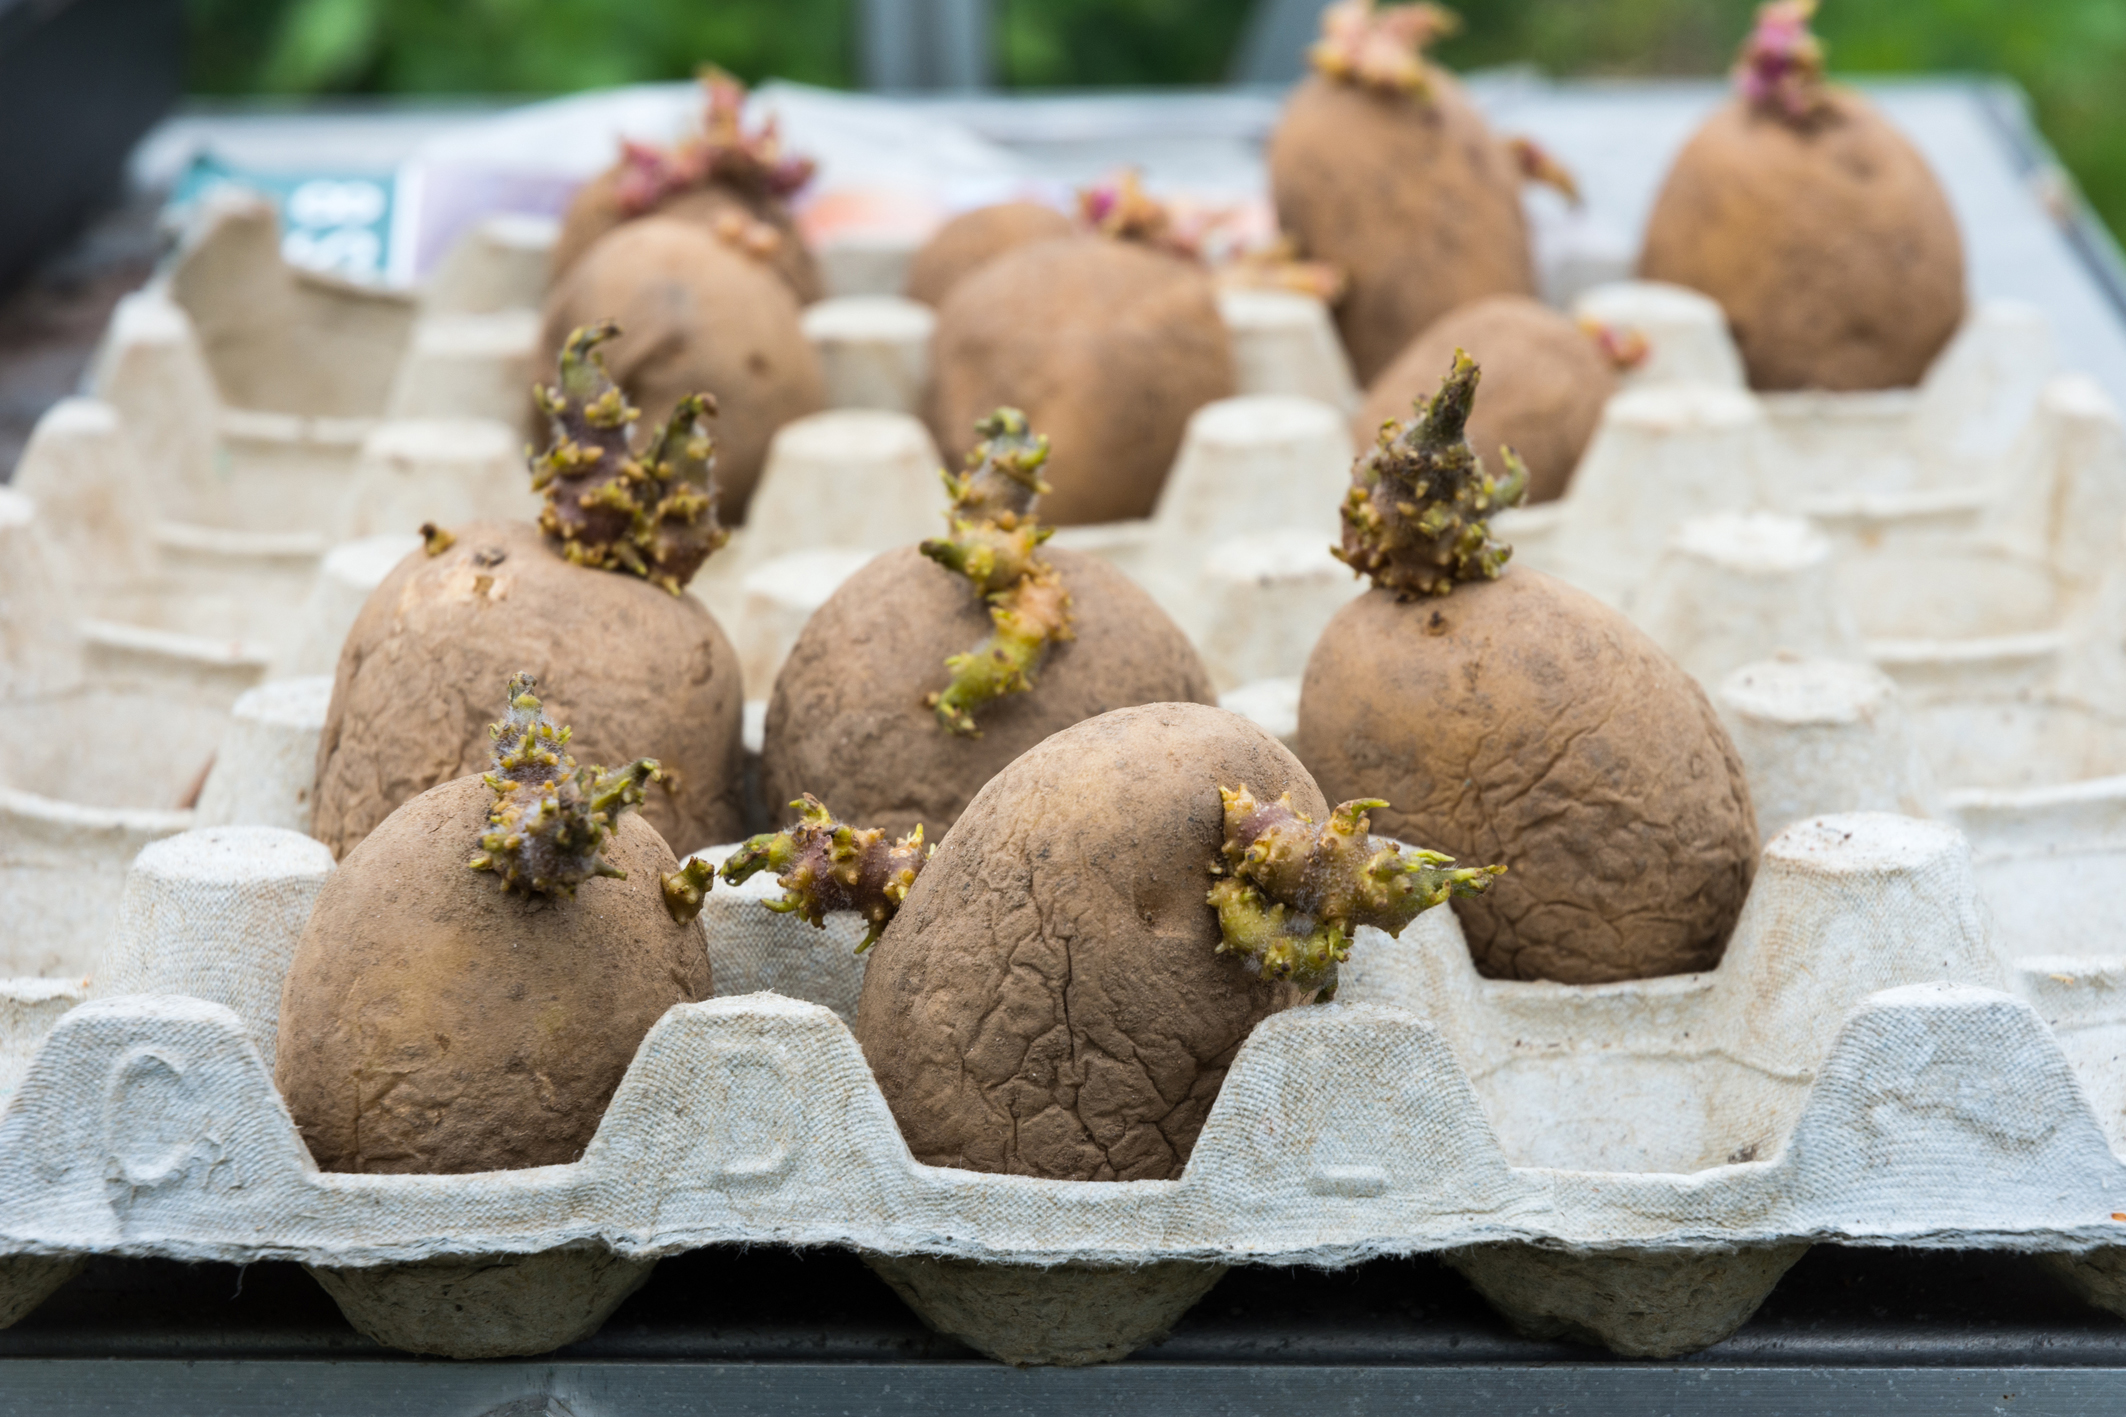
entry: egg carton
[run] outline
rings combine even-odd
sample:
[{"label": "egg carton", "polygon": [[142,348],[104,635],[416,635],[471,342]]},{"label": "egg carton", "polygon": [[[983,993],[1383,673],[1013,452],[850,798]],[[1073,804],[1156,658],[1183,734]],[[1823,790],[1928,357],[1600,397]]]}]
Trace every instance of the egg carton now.
[{"label": "egg carton", "polygon": [[[1845,617],[1795,649],[1828,651],[1838,628],[1848,648],[1921,677],[1941,658],[2029,656],[2030,635],[2059,637],[2087,603],[2126,509],[2126,467],[2115,410],[2092,380],[2059,372],[2044,317],[2016,303],[1981,304],[1917,389],[1855,394],[1751,394],[1718,306],[1678,287],[1628,281],[1586,291],[1576,313],[1646,335],[1651,353],[1608,404],[1565,499],[1498,519],[1520,562],[1559,574],[1635,614],[1651,614],[1684,526],[1707,516],[1758,512],[1806,520],[1822,540],[1787,552],[1789,574],[1821,579],[1817,600]],[[1296,679],[1327,620],[1363,587],[1327,551],[1340,535],[1337,511],[1353,455],[1348,374],[1320,307],[1296,297],[1246,294],[1252,313],[1226,309],[1261,372],[1241,396],[1197,411],[1152,517],[1059,531],[1055,544],[1102,555],[1142,583],[1196,642],[1219,689],[1253,700],[1292,696],[1263,682]],[[736,555],[704,574],[702,594],[740,641],[758,645],[748,660],[748,697],[761,698],[804,619],[864,557],[927,534],[940,502],[909,462],[920,432],[847,427],[833,455],[770,467],[755,500],[813,514],[743,531]],[[1699,558],[1743,554],[1723,546]]]},{"label": "egg carton", "polygon": [[[549,366],[552,352],[537,349],[554,224],[521,217],[495,217],[467,234],[419,296],[342,282],[283,262],[274,208],[262,200],[231,190],[203,201],[169,270],[118,306],[93,373],[92,392],[118,410],[134,442],[147,451],[153,503],[167,521],[226,529],[344,539],[384,528],[349,523],[348,481],[367,464],[449,440],[451,424],[482,423],[515,454],[530,425],[528,388]],[[891,294],[821,300],[803,311],[803,328],[820,357],[830,406],[917,412],[926,397],[932,311]],[[1356,396],[1324,310],[1299,296],[1241,293],[1225,298],[1244,392],[1268,387],[1349,402]],[[1296,339],[1312,345],[1301,362],[1284,353]],[[453,507],[422,508],[415,521],[449,516]]]},{"label": "egg carton", "polygon": [[593,1331],[661,1256],[720,1242],[856,1247],[931,1323],[1006,1361],[1079,1363],[1118,1357],[1163,1332],[1233,1263],[1340,1266],[1391,1253],[1439,1252],[1524,1330],[1600,1341],[1625,1354],[1674,1355],[1724,1338],[1815,1241],[2044,1252],[2110,1307],[2126,1196],[2126,1074],[2111,1051],[2048,1019],[2062,985],[1996,951],[1959,834],[1943,824],[1867,812],[1804,821],[1770,842],[1723,964],[1706,974],[1585,988],[1479,979],[1450,908],[1425,913],[1398,939],[1362,932],[1337,1003],[1273,1016],[1244,1043],[1183,1175],[1175,1181],[1085,1184],[928,1167],[911,1157],[846,1025],[862,977],[853,918],[819,932],[761,909],[769,884],[713,892],[704,916],[720,997],[671,1009],[645,1039],[580,1161],[523,1171],[443,1176],[329,1174],[315,1169],[270,1079],[281,980],[332,858],[319,843],[257,826],[193,831],[148,847],[127,879],[121,921],[91,1000],[67,1012],[36,1048],[0,1115],[0,1318],[27,1312],[88,1254],[306,1263],[361,1330],[398,1347],[470,1357],[544,1351]]},{"label": "egg carton", "polygon": [[[42,531],[36,502],[0,488],[0,738],[9,749],[0,765],[0,894],[7,922],[0,940],[0,990],[40,994],[51,981],[77,981],[88,972],[114,929],[123,874],[144,845],[199,824],[242,821],[306,827],[309,780],[331,680],[315,678],[265,682],[270,663],[241,644],[85,617],[73,599],[66,561]],[[273,747],[275,736],[292,732],[308,746]]]},{"label": "egg carton", "polygon": [[[285,592],[339,540],[530,509],[518,441],[528,354],[505,366],[448,368],[406,362],[427,323],[523,317],[540,293],[548,234],[516,218],[477,230],[417,304],[293,271],[278,261],[270,207],[233,196],[210,205],[169,277],[118,311],[96,384],[136,443],[159,450],[134,474],[71,482],[104,507],[128,503],[99,487],[153,490],[167,521],[103,579],[135,587],[107,593],[165,629],[259,634],[272,654],[318,663],[331,649],[297,644],[302,593]],[[1839,591],[1887,662],[1927,654],[1932,637],[1998,639],[2009,658],[2072,614],[2106,507],[2027,496],[2027,477],[2090,462],[2089,431],[2117,418],[2090,380],[2059,377],[2045,320],[2026,306],[1983,304],[1916,391],[1752,396],[1717,306],[1679,288],[1624,282],[1583,293],[1577,312],[1648,335],[1651,355],[1609,407],[1567,499],[1502,519],[1522,558],[1627,605],[1684,521],[1713,512],[1767,508],[1808,515],[1832,537]],[[1228,292],[1220,302],[1233,336],[1242,402],[1199,411],[1156,515],[1140,522],[1064,530],[1062,544],[1100,553],[1143,582],[1197,642],[1221,691],[1297,675],[1322,625],[1358,587],[1326,553],[1352,448],[1336,417],[1357,401],[1348,368],[1320,303],[1282,292]],[[942,498],[923,468],[935,451],[912,417],[926,387],[931,311],[894,296],[822,300],[803,314],[839,413],[864,408],[880,418],[800,427],[764,476],[753,519],[696,585],[742,649],[750,698],[763,699],[803,620],[864,557],[929,533]],[[303,402],[290,392],[305,361],[288,346],[331,349],[343,382]],[[388,321],[331,319],[321,312],[369,299],[408,312],[405,339],[355,339]],[[245,452],[213,427],[297,420]],[[187,594],[141,594],[157,555]],[[300,404],[304,412],[218,409],[217,384],[237,402]],[[386,386],[427,391],[429,405],[391,407]],[[51,429],[55,446],[83,436],[77,420]],[[477,385],[500,391],[485,404],[449,392]],[[429,416],[485,409],[488,419]]]}]

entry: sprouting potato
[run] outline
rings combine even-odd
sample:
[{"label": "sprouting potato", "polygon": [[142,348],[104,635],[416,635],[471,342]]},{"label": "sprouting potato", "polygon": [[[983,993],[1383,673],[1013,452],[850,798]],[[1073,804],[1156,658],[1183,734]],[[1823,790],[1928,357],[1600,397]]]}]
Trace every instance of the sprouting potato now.
[{"label": "sprouting potato", "polygon": [[982,421],[964,473],[946,478],[953,497],[938,538],[882,555],[855,573],[812,615],[778,676],[766,719],[762,774],[767,801],[779,804],[811,791],[854,820],[900,835],[922,826],[936,837],[948,829],[982,785],[1022,752],[1065,727],[1115,708],[1164,701],[1213,702],[1210,677],[1184,634],[1129,577],[1097,558],[1045,547],[1049,529],[1037,515],[1048,464],[1046,443],[1017,409],[998,409]]},{"label": "sprouting potato", "polygon": [[399,806],[429,788],[480,770],[489,750],[487,693],[519,668],[539,676],[549,706],[584,729],[579,751],[612,762],[626,750],[648,751],[666,768],[642,809],[650,824],[685,851],[735,839],[742,828],[741,674],[736,652],[714,618],[683,587],[726,536],[715,515],[713,399],[681,398],[661,429],[630,444],[636,416],[602,369],[597,350],[614,332],[601,324],[578,330],[562,347],[559,384],[541,395],[555,434],[530,474],[547,498],[540,525],[486,521],[437,532],[370,594],[342,649],[318,757],[312,832],[342,858]]},{"label": "sprouting potato", "polygon": [[1426,3],[1373,9],[1369,0],[1346,0],[1323,11],[1324,37],[1311,54],[1316,71],[1292,93],[1271,139],[1267,157],[1279,225],[1295,238],[1303,254],[1341,270],[1349,284],[1337,311],[1339,330],[1359,381],[1369,384],[1413,339],[1447,311],[1486,294],[1534,294],[1535,279],[1520,195],[1523,176],[1509,147],[1493,134],[1453,76],[1423,58],[1423,46],[1453,26],[1452,14]]},{"label": "sprouting potato", "polygon": [[1372,383],[1354,423],[1354,441],[1360,449],[1372,445],[1385,421],[1400,417],[1436,385],[1438,375],[1460,348],[1487,371],[1481,402],[1469,417],[1468,442],[1478,451],[1494,457],[1501,446],[1512,446],[1529,467],[1528,503],[1550,502],[1563,494],[1618,382],[1614,363],[1593,334],[1531,297],[1503,295],[1485,297],[1449,311],[1425,330]]},{"label": "sprouting potato", "polygon": [[276,1081],[313,1158],[325,1170],[382,1173],[457,1173],[561,1164],[579,1158],[644,1035],[672,1005],[709,998],[713,979],[698,912],[710,879],[699,862],[682,869],[654,827],[629,809],[655,788],[658,764],[644,759],[613,771],[576,765],[570,731],[552,722],[529,674],[512,676],[503,718],[494,725],[490,771],[434,786],[397,809],[350,853],[324,885],[290,966],[279,1015]]},{"label": "sprouting potato", "polygon": [[1507,564],[1511,549],[1490,536],[1489,515],[1520,499],[1528,472],[1508,449],[1494,477],[1464,437],[1478,385],[1478,366],[1459,353],[1438,392],[1358,459],[1345,505],[1341,556],[1376,587],[1340,610],[1314,648],[1302,683],[1297,753],[1330,796],[1376,795],[1392,802],[1372,814],[1386,835],[1510,869],[1488,893],[1455,904],[1478,970],[1491,977],[1591,983],[1706,970],[1719,961],[1753,875],[1758,842],[1741,761],[1700,686],[1620,613],[1561,581]]},{"label": "sprouting potato", "polygon": [[798,301],[760,262],[712,233],[660,215],[627,223],[602,238],[548,293],[540,347],[557,348],[571,330],[602,321],[616,322],[623,332],[605,352],[612,376],[651,422],[662,422],[682,398],[700,389],[713,393],[724,411],[718,429],[718,476],[730,520],[740,523],[766,461],[769,442],[782,425],[826,407],[825,381],[816,353],[801,333]]},{"label": "sprouting potato", "polygon": [[1036,201],[1012,201],[973,209],[947,221],[911,259],[905,286],[907,297],[934,306],[940,305],[953,287],[966,276],[1007,251],[1029,243],[1072,235],[1073,225],[1063,213]]},{"label": "sprouting potato", "polygon": [[1720,302],[1754,388],[1865,390],[1915,385],[1961,323],[1966,305],[1961,237],[1946,197],[1918,151],[1860,94],[1823,82],[1821,50],[1805,23],[1813,4],[1784,0],[1763,6],[1736,70],[1739,92],[1701,127],[1676,159],[1651,213],[1639,264],[1641,276],[1695,288]]}]

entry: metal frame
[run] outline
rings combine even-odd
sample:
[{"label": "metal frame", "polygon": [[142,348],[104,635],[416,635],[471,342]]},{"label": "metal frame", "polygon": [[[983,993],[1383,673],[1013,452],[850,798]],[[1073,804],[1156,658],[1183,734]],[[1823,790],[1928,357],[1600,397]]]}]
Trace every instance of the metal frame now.
[{"label": "metal frame", "polygon": [[558,1363],[523,1369],[481,1364],[326,1363],[45,1360],[0,1369],[5,1411],[48,1415],[141,1413],[276,1417],[648,1417],[846,1417],[850,1414],[966,1412],[1032,1417],[1213,1412],[1229,1417],[1307,1413],[1423,1413],[1430,1417],[1645,1417],[1812,1417],[1828,1413],[2093,1417],[2126,1409],[2126,1369],[2040,1370],[2005,1368],[1728,1368],[1477,1365],[1451,1368],[1219,1367],[1143,1364],[1101,1368],[1016,1371],[991,1365]]}]

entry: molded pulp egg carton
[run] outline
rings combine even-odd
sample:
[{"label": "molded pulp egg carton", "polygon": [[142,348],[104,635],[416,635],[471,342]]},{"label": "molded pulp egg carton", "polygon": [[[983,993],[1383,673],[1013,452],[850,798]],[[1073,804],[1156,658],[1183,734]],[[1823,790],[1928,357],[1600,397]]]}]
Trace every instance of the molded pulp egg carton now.
[{"label": "molded pulp egg carton", "polygon": [[647,1036],[581,1161],[522,1171],[439,1177],[318,1173],[270,1081],[280,981],[332,859],[320,843],[255,826],[193,831],[146,849],[127,881],[121,925],[91,1001],[66,1014],[28,1060],[0,1121],[0,1315],[27,1313],[89,1253],[305,1262],[362,1330],[399,1347],[471,1357],[543,1351],[593,1331],[661,1256],[717,1242],[855,1246],[933,1324],[1008,1362],[1086,1362],[1118,1357],[1161,1333],[1233,1263],[1340,1266],[1381,1254],[1440,1251],[1520,1326],[1650,1356],[1688,1351],[1731,1333],[1813,1241],[2018,1249],[2050,1253],[2099,1302],[2126,1311],[2115,1277],[2126,1191],[2126,1070],[2045,1026],[2046,996],[1994,951],[1960,837],[1946,825],[1866,812],[1800,822],[1770,843],[1723,965],[1709,974],[1582,988],[1478,979],[1450,909],[1427,912],[1398,939],[1361,934],[1338,1002],[1272,1017],[1245,1042],[1181,1179],[1078,1184],[929,1167],[911,1158],[845,1024],[861,976],[852,918],[819,932],[759,908],[769,883],[713,892],[703,917],[722,998],[672,1008]]},{"label": "molded pulp egg carton", "polygon": [[[1627,391],[1612,402],[1570,494],[1560,503],[1505,519],[1518,553],[1619,603],[1715,695],[1751,769],[1767,832],[1805,813],[1870,806],[1954,820],[1972,841],[1983,887],[2015,955],[2051,958],[2083,1007],[2102,1009],[2103,978],[2126,964],[2126,646],[2126,434],[2117,409],[2090,379],[2056,373],[2043,320],[2014,306],[1982,308],[1917,392],[1749,399],[1705,382]],[[1751,748],[1769,724],[1773,736],[1840,756],[1841,772],[1816,774],[1824,790],[1795,794],[1774,782],[1784,770]],[[1646,297],[1623,286],[1594,296],[1623,306]]]},{"label": "molded pulp egg carton", "polygon": [[[41,421],[16,483],[46,505],[49,525],[83,569],[81,590],[106,618],[189,634],[238,639],[276,661],[329,662],[337,647],[313,643],[302,605],[329,548],[351,540],[486,517],[526,517],[537,509],[522,463],[530,385],[544,363],[535,348],[554,224],[523,217],[492,218],[464,238],[418,297],[348,283],[289,266],[280,257],[276,217],[269,203],[231,190],[203,200],[167,270],[116,310],[90,381],[94,400],[68,400]],[[927,391],[931,310],[897,296],[860,293],[812,304],[802,322],[823,363],[831,409],[900,414],[843,437],[839,452],[867,466],[931,444],[912,416]],[[1242,392],[1315,396],[1345,408],[1357,397],[1326,311],[1314,300],[1271,292],[1233,292],[1221,300],[1233,332]],[[845,570],[852,552],[900,544],[863,529],[867,511],[900,505],[899,495],[856,500],[850,527],[741,531],[698,588],[740,640],[758,639],[769,680],[786,642],[791,605],[747,594],[745,580],[785,553],[834,552]],[[915,507],[943,509],[929,451]],[[846,477],[827,502],[850,504]],[[745,626],[754,599],[760,628]]]}]

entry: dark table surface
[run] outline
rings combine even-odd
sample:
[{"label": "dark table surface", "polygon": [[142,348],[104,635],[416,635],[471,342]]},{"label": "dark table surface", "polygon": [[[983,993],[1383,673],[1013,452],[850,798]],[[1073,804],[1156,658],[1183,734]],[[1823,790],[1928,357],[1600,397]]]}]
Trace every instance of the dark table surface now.
[{"label": "dark table surface", "polygon": [[2126,1323],[2082,1304],[2028,1256],[1817,1247],[1791,1271],[1758,1315],[1727,1343],[1675,1363],[1624,1362],[1592,1348],[1520,1339],[1453,1273],[1429,1258],[1382,1260],[1340,1272],[1254,1268],[1233,1270],[1167,1339],[1124,1363],[1096,1369],[1011,1372],[927,1331],[850,1253],[712,1249],[667,1260],[595,1337],[545,1358],[506,1363],[427,1362],[382,1350],[350,1329],[322,1290],[294,1264],[235,1266],[99,1259],[31,1316],[0,1335],[0,1411],[567,1414],[573,1417],[691,1412],[1104,1411],[1548,1413],[2126,1412]]}]

